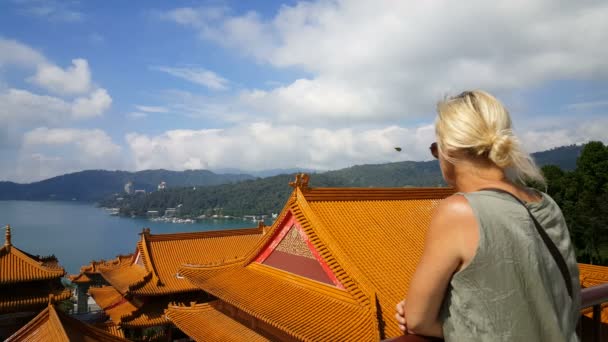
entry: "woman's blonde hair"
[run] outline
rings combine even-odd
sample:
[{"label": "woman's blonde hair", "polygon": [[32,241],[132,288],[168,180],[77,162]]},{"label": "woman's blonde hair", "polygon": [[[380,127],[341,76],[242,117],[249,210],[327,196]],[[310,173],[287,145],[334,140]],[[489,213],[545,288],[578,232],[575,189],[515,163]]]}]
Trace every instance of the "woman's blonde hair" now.
[{"label": "woman's blonde hair", "polygon": [[488,93],[480,90],[467,91],[439,102],[437,107],[438,115],[436,122],[436,129],[439,151],[445,159],[452,163],[457,163],[459,158],[465,156],[486,158],[504,170],[511,181],[522,184],[532,181],[545,185],[545,181],[540,171],[528,153],[521,148],[519,141],[513,133],[511,119],[507,110],[500,101]]}]

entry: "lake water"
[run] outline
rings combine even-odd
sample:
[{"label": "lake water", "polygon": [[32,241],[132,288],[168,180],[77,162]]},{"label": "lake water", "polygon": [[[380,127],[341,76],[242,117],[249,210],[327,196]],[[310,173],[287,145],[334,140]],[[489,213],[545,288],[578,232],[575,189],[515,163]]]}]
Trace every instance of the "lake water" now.
[{"label": "lake water", "polygon": [[142,227],[150,227],[152,234],[200,231],[248,227],[257,227],[256,223],[250,221],[234,220],[203,221],[202,223],[186,224],[155,222],[139,218],[127,218],[108,215],[105,211],[92,205],[72,202],[0,201],[0,245],[4,245],[4,226],[9,223],[11,227],[13,245],[31,254],[45,256],[54,254],[69,274],[77,273],[82,265],[87,265],[91,260],[110,259],[119,254],[126,254],[134,252]]}]

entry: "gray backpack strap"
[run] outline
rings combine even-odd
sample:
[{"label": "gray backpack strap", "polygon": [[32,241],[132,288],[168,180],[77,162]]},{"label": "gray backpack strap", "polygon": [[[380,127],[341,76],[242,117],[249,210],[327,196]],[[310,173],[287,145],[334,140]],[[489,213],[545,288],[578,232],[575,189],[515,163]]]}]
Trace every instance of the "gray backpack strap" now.
[{"label": "gray backpack strap", "polygon": [[511,193],[507,191],[501,189],[495,188],[485,188],[481,190],[493,191],[509,195],[522,205],[527,211],[535,225],[537,231],[557,264],[564,279],[570,298],[572,299],[573,293],[573,288],[570,273],[568,269],[567,265],[563,257],[554,243],[547,234],[544,229],[523,201]]}]

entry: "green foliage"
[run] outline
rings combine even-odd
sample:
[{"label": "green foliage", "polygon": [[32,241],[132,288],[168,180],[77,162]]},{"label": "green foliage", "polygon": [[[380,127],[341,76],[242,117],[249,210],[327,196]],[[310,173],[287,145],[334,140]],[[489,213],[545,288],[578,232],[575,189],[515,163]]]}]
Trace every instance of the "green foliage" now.
[{"label": "green foliage", "polygon": [[548,192],[560,206],[566,219],[577,253],[578,261],[595,264],[608,264],[606,257],[608,249],[608,147],[601,142],[590,142],[584,146],[578,159],[576,169],[564,172],[558,166],[546,166],[542,169],[548,184]]},{"label": "green foliage", "polygon": [[[120,194],[125,199],[119,202],[116,195],[101,202],[102,206],[120,208],[122,215],[144,216],[148,210],[157,210],[162,215],[167,208],[174,208],[181,204],[179,216],[194,218],[204,214],[210,216],[214,214],[236,216],[279,213],[292,190],[287,184],[294,179],[293,173],[264,178],[260,178],[229,184],[191,188],[172,188],[143,195],[127,196]],[[310,181],[311,187],[372,187],[445,186],[437,160],[423,162],[408,161],[373,165],[359,165],[339,170],[313,174]],[[539,165],[552,162],[558,165],[574,165],[581,150],[581,146],[568,146],[533,154]]]},{"label": "green foliage", "polygon": [[[179,216],[193,218],[204,214],[210,216],[214,214],[234,216],[255,215],[278,213],[283,207],[292,190],[287,184],[294,179],[294,173],[243,181],[238,183],[194,188],[173,188],[142,195],[122,196],[123,200],[119,201],[116,196],[99,203],[105,207],[118,207],[123,215],[145,216],[146,212],[150,210],[157,210],[162,215],[167,208],[175,208],[181,204]],[[443,182],[437,161],[430,162],[405,162],[374,165],[366,165],[356,166],[340,170],[311,175],[310,187],[390,187],[413,186],[442,186]]]},{"label": "green foliage", "polygon": [[73,313],[74,309],[74,304],[72,301],[68,300],[64,300],[55,304],[56,309],[63,312],[67,314],[69,314]]}]

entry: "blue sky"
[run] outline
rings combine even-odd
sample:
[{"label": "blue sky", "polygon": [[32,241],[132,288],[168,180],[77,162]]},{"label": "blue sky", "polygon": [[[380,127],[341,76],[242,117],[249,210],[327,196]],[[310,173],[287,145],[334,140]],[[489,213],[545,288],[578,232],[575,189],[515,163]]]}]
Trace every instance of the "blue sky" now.
[{"label": "blue sky", "polygon": [[[333,169],[355,164],[428,159],[427,146],[434,140],[432,125],[436,100],[464,89],[483,88],[497,95],[511,109],[518,135],[530,152],[593,139],[607,141],[608,117],[608,4],[602,1],[586,1],[559,7],[548,1],[471,1],[464,5],[445,1],[420,2],[416,1],[204,1],[76,1],[0,0],[0,16],[0,180],[27,182],[85,169],[117,169],[136,170],[156,168],[179,170],[196,168],[256,170],[293,167]],[[395,153],[393,146],[404,146],[403,153]]]}]

